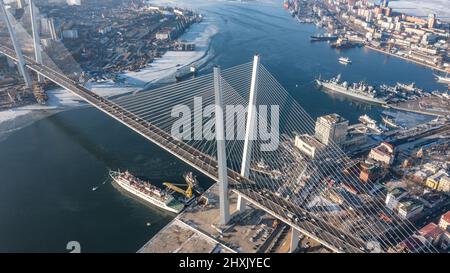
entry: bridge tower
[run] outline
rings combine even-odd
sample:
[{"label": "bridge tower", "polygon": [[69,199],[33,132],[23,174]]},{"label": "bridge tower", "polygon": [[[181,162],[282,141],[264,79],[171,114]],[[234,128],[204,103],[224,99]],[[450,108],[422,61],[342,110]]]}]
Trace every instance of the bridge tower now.
[{"label": "bridge tower", "polygon": [[[35,53],[35,58],[36,62],[42,65],[42,49],[40,43],[39,29],[39,25],[37,23],[36,12],[36,8],[34,4],[34,0],[29,0],[29,6],[31,19],[31,23],[33,36],[34,49]],[[43,77],[38,73],[37,74],[39,83],[43,81]]]},{"label": "bridge tower", "polygon": [[[258,84],[258,78],[260,62],[259,54],[254,55],[253,63],[252,74],[247,115],[247,120],[245,136],[241,169],[240,173],[242,177],[248,178],[251,161],[252,145],[252,141],[257,134],[256,129],[257,116],[256,101],[257,92]],[[246,200],[239,193],[238,197],[237,208],[239,211],[243,211],[246,206]]]},{"label": "bridge tower", "polygon": [[218,170],[219,190],[220,214],[220,218],[219,220],[221,225],[226,225],[230,218],[229,204],[228,193],[228,179],[226,158],[225,141],[225,129],[224,124],[222,87],[221,78],[221,72],[220,68],[216,66],[213,71],[214,71],[214,77],[215,109],[215,126],[217,149]]},{"label": "bridge tower", "polygon": [[293,227],[291,227],[291,234],[290,243],[289,252],[292,253],[297,249],[299,243],[299,239],[300,233],[298,230]]},{"label": "bridge tower", "polygon": [[15,34],[15,30],[11,24],[8,14],[4,5],[3,0],[0,0],[0,8],[6,23],[11,39],[13,46],[17,56],[19,70],[24,79],[24,81],[27,87],[30,88],[32,87],[32,83],[31,78],[26,69],[24,58],[21,49],[20,45]]}]

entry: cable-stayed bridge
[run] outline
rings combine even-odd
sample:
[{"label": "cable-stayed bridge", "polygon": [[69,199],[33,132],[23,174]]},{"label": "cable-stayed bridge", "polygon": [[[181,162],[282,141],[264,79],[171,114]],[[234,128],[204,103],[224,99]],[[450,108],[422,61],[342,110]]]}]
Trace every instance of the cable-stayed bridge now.
[{"label": "cable-stayed bridge", "polygon": [[[17,62],[26,81],[33,78],[25,75],[30,71],[57,84],[126,126],[184,162],[219,183],[221,213],[220,224],[226,225],[230,217],[228,201],[228,190],[234,191],[239,195],[238,210],[245,210],[247,201],[290,225],[293,229],[293,245],[300,232],[313,238],[335,252],[395,251],[395,246],[413,234],[416,230],[412,224],[399,218],[384,206],[382,198],[372,194],[369,186],[360,182],[357,176],[358,169],[334,142],[327,146],[313,158],[302,154],[296,147],[294,141],[295,135],[314,135],[314,121],[259,61],[256,55],[253,62],[222,70],[216,67],[213,74],[151,90],[138,92],[115,99],[107,99],[96,94],[57,70],[44,64],[37,58],[23,56],[20,44],[14,37],[14,30],[10,29],[14,50],[7,45],[0,45],[0,53]],[[417,251],[432,252],[436,251],[430,244]],[[348,192],[349,187],[354,188],[357,194]],[[387,216],[388,220],[381,220],[382,216]],[[235,111],[229,116],[228,109]]]}]

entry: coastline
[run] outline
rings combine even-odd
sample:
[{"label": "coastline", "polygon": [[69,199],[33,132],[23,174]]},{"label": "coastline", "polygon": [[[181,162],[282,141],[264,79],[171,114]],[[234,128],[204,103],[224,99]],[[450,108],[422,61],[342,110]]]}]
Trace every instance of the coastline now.
[{"label": "coastline", "polygon": [[404,60],[412,62],[418,65],[424,66],[430,68],[434,70],[437,70],[441,72],[447,72],[446,70],[429,64],[425,63],[409,58],[401,56],[400,55],[388,52],[382,49],[377,48],[370,45],[365,44],[364,47],[382,53],[392,56],[400,58]]},{"label": "coastline", "polygon": [[[151,63],[145,68],[139,71],[127,71],[120,74],[120,77],[124,79],[124,83],[116,83],[111,80],[100,82],[86,83],[86,87],[98,95],[108,98],[114,97],[144,90],[148,86],[155,83],[167,83],[174,82],[173,76],[179,68],[195,64],[202,65],[209,57],[209,50],[211,38],[217,33],[217,28],[206,18],[202,22],[192,25],[179,39],[197,44],[195,51],[168,51],[160,58]],[[41,105],[37,103],[15,108],[0,111],[0,141],[6,139],[11,133],[27,126],[39,120],[60,112],[77,108],[87,105],[79,99],[79,98],[60,87],[46,91],[49,98],[45,105]]]}]

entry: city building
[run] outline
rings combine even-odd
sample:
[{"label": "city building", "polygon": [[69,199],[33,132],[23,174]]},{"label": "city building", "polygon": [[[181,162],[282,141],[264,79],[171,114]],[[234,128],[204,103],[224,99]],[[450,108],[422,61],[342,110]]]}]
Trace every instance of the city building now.
[{"label": "city building", "polygon": [[317,118],[315,126],[315,135],[318,140],[324,144],[327,145],[334,143],[338,145],[342,145],[346,139],[349,121],[339,115],[334,113],[335,114],[331,114]]},{"label": "city building", "polygon": [[172,29],[168,28],[164,28],[156,33],[156,39],[161,40],[171,40]]},{"label": "city building", "polygon": [[439,227],[446,231],[450,231],[450,211],[447,212],[441,216],[439,223]]},{"label": "city building", "polygon": [[386,165],[391,165],[394,160],[394,146],[386,142],[382,142],[378,147],[372,148],[368,156],[368,158],[377,161]]},{"label": "city building", "polygon": [[441,241],[440,248],[444,250],[446,250],[448,251],[450,247],[450,231],[446,231],[442,236]]},{"label": "city building", "polygon": [[443,192],[450,193],[450,178],[447,174],[446,176],[441,177],[437,190]]},{"label": "city building", "polygon": [[63,38],[70,39],[77,39],[78,37],[78,31],[76,29],[72,29],[70,30],[64,30],[62,33]]},{"label": "city building", "polygon": [[346,139],[342,145],[342,147],[346,149],[347,150],[356,149],[362,145],[364,145],[368,142],[369,138],[367,132],[363,131],[361,131],[359,127],[357,125],[353,125],[348,127]]},{"label": "city building", "polygon": [[315,137],[308,135],[296,135],[294,141],[295,145],[301,152],[305,154],[309,157],[313,159],[317,156],[317,153],[324,149],[325,145],[318,141]]},{"label": "city building", "polygon": [[436,21],[436,14],[430,14],[428,17],[427,25],[429,29],[433,29],[435,27]]},{"label": "city building", "polygon": [[17,0],[16,3],[17,8],[20,9],[24,8],[26,5],[25,0]]},{"label": "city building", "polygon": [[415,253],[420,252],[429,247],[430,246],[430,242],[424,237],[420,235],[412,235],[400,243],[392,249],[388,249],[388,253]]},{"label": "city building", "polygon": [[385,202],[387,208],[394,211],[397,210],[399,203],[400,199],[404,198],[404,197],[408,196],[408,192],[403,188],[397,187],[399,188],[395,188],[388,192]]},{"label": "city building", "polygon": [[[438,190],[439,188],[446,190],[444,189],[448,189],[449,185],[449,177],[446,171],[445,170],[441,170],[427,178],[426,182],[426,186],[434,190]],[[441,182],[442,180],[442,186],[440,187]]]},{"label": "city building", "polygon": [[446,232],[440,228],[437,224],[433,223],[429,223],[429,224],[419,230],[419,234],[427,239],[432,245],[437,246],[441,243],[442,235]]},{"label": "city building", "polygon": [[409,198],[405,198],[401,200],[400,199],[398,206],[398,214],[401,218],[405,219],[409,219],[417,215],[423,211],[424,207],[422,203],[415,199]]},{"label": "city building", "polygon": [[361,162],[360,165],[360,172],[359,176],[360,180],[366,183],[370,181],[375,181],[381,177],[382,177],[384,173],[382,169],[379,165],[374,162],[368,161],[366,160],[365,162]]}]

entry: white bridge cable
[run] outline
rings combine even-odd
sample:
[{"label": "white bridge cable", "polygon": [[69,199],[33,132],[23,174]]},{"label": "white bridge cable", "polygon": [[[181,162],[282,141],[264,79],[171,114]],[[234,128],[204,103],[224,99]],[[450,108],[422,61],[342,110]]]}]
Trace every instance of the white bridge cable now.
[{"label": "white bridge cable", "polygon": [[[242,156],[242,149],[240,149],[237,154],[236,157],[238,157],[238,158]],[[232,168],[234,169],[238,169],[238,165],[237,167],[235,163]],[[265,185],[266,187],[270,189],[271,187],[271,185]],[[237,161],[231,160],[232,163],[234,163]],[[277,201],[275,200],[274,200],[272,201]],[[234,157],[233,155],[232,157]],[[260,184],[262,184],[261,182]]]},{"label": "white bridge cable", "polygon": [[[237,158],[239,158],[238,156]],[[233,161],[234,163],[234,160]],[[233,167],[233,169],[234,169],[234,168]],[[236,167],[236,169],[237,169],[237,168]]]},{"label": "white bridge cable", "polygon": [[[278,95],[279,95],[281,91],[287,93],[287,91],[283,90],[282,89],[281,85],[278,84],[281,88],[278,89],[277,94]],[[343,158],[343,157],[345,158],[343,153],[342,150],[338,158]],[[313,124],[313,120],[309,117],[308,123],[309,123]],[[295,106],[301,110],[303,110],[299,105],[293,105]],[[411,232],[415,230],[416,229],[410,229],[409,231]],[[384,206],[380,207],[384,210],[386,210]],[[334,152],[334,151],[330,149],[329,151]],[[265,70],[264,68],[261,70]],[[303,114],[305,113],[300,113]],[[305,122],[300,122],[303,123]],[[301,111],[303,112],[305,111]],[[333,148],[335,148],[334,146]],[[364,184],[363,186],[365,186]],[[292,114],[291,115],[292,117]]]},{"label": "white bridge cable", "polygon": [[[171,123],[166,121],[167,116],[169,116],[170,112],[166,111],[171,109],[170,104],[174,106],[181,103],[186,104],[192,105],[193,97],[182,98],[177,100],[173,100],[170,96],[171,103],[168,105],[166,104],[167,98],[165,97],[156,103],[163,106],[159,108],[153,108],[147,103],[143,104],[139,102],[138,107],[149,109],[152,109],[145,112],[141,110],[141,111],[137,113],[133,110],[136,108],[130,109],[125,104],[125,108],[158,126],[162,129],[166,129],[170,127]],[[156,97],[164,97],[160,95],[163,94],[173,93],[178,96],[179,92],[169,92],[164,88],[159,88],[157,93],[155,90],[145,91],[148,93],[155,94]],[[169,87],[173,91],[181,88],[176,86],[181,84],[181,87],[187,86],[188,88],[192,88],[191,82],[188,83],[176,84]],[[206,100],[207,104],[213,101],[208,97],[212,97],[212,92],[208,92],[208,96],[206,99],[203,97],[203,103],[204,105]],[[208,91],[214,87],[208,83],[208,87],[202,89],[201,91]],[[230,74],[231,76],[235,76],[235,74],[231,74],[228,72],[234,72],[234,69],[225,70],[226,74]],[[135,97],[133,97],[131,101],[129,100],[127,101],[135,104]],[[240,68],[244,67],[248,69],[250,65],[241,65]],[[123,105],[122,104],[123,99],[119,99],[119,104]],[[195,96],[204,95],[196,93]],[[164,124],[166,124],[166,128],[163,128]],[[240,74],[243,71],[239,71]],[[191,81],[197,81],[196,79]],[[155,117],[158,118],[160,119],[155,119]],[[161,123],[163,125],[158,125]],[[213,80],[209,77],[208,78],[212,80]]]},{"label": "white bridge cable", "polygon": [[[50,45],[46,47],[41,45],[42,53],[42,63],[46,66],[65,75],[78,78],[82,70],[79,64],[75,60],[70,52],[61,41],[52,40]],[[25,58],[29,58],[34,60],[34,48],[33,37],[30,35],[31,31],[31,19],[28,6],[23,10],[25,11],[20,20],[16,20],[14,16],[10,15],[11,22],[14,26],[17,38],[19,39]],[[38,17],[49,19],[40,14],[39,8],[35,6],[35,15]],[[2,45],[5,45],[6,41],[2,41]],[[0,22],[4,22],[1,19]]]},{"label": "white bridge cable", "polygon": [[[202,98],[204,105],[214,105],[213,90],[213,75],[207,75],[192,80],[147,91],[139,92],[113,100],[118,105],[141,119],[169,133],[173,119],[170,115],[171,108],[178,104],[185,104],[192,107],[194,95]],[[292,97],[262,65],[260,71],[260,83],[258,83],[258,104],[278,105],[291,111],[282,111],[280,118],[280,130],[286,131],[280,134],[283,144],[292,146],[292,136],[295,131],[305,134],[312,134],[314,130],[314,121]],[[323,181],[329,177],[336,179],[340,182],[351,180],[353,186],[357,186],[359,190],[365,190],[365,195],[370,196],[368,187],[359,181],[352,170],[349,176],[344,176],[335,164],[323,164],[318,160],[311,162],[304,160],[291,168],[291,171],[284,174],[285,179],[275,179],[263,177],[255,171],[251,169],[250,175],[256,184],[245,184],[257,193],[262,186],[275,192],[286,189],[286,184],[292,185],[303,174],[304,170],[319,170],[316,176],[308,180],[314,182],[317,186],[306,189],[313,194],[319,194],[328,189]],[[246,105],[249,92],[250,74],[251,62],[242,65],[223,70],[220,77],[223,84],[225,104],[235,105],[239,104]],[[265,143],[256,139],[253,144],[252,154],[253,162],[260,158],[264,158],[268,165],[277,167],[285,165],[284,158],[287,152],[284,145],[282,151],[262,152],[256,148]],[[215,161],[215,141],[205,141],[201,140],[181,141],[185,158],[189,156],[190,150],[186,145],[203,153],[211,159]],[[416,230],[409,221],[399,219],[380,202],[375,198],[376,208],[392,218],[399,226],[395,226],[394,234],[400,234],[404,239]],[[238,173],[243,150],[243,142],[239,140],[227,141],[227,159],[231,165],[230,169]],[[331,159],[343,166],[352,163],[337,145],[333,143],[319,155],[319,159]],[[298,198],[292,198],[292,192],[287,201],[296,204],[295,210],[301,209],[311,211],[319,218],[325,220],[322,210],[313,206],[307,209],[303,208],[303,202],[298,205]],[[377,237],[386,230],[372,222],[362,223],[370,235]],[[337,238],[329,238],[338,244],[341,240],[334,229],[330,230],[329,225],[320,221],[315,224]],[[360,209],[354,210],[353,214],[362,220],[367,215],[371,215],[371,209],[364,206]],[[341,224],[346,233],[352,230],[348,227],[351,223],[339,215],[331,215]],[[357,204],[344,198],[342,204],[338,206],[344,210]],[[379,238],[385,246],[397,245],[387,239]],[[191,128],[197,129],[205,125],[204,121],[200,124],[191,123]],[[271,195],[267,198],[276,204],[279,199]],[[214,172],[215,166],[207,165],[207,172]],[[171,138],[168,142],[179,146],[179,141]],[[234,124],[234,120],[226,120],[226,127]],[[237,122],[245,122],[245,117],[238,117]],[[360,239],[366,239],[365,235],[355,234]],[[52,63],[53,70],[59,68]],[[348,168],[353,169],[357,166],[353,165]],[[428,247],[428,251],[437,251]],[[334,193],[338,194],[335,189],[331,189]],[[64,74],[59,71],[55,74]]]},{"label": "white bridge cable", "polygon": [[[147,97],[152,98],[158,98],[158,95],[175,93],[175,95],[178,94],[174,91],[180,90],[187,91],[180,94],[188,94],[193,91],[193,89],[196,85],[200,85],[208,83],[208,86],[213,86],[213,78],[212,74],[208,74],[190,80],[184,81],[180,83],[176,83],[169,85],[153,89],[136,92],[135,94],[124,96],[114,100],[116,102],[122,105],[128,105],[128,103],[135,104],[133,103],[144,101]],[[233,67],[222,71],[222,73],[228,74],[233,73],[235,76],[245,71],[249,66],[248,62],[247,64],[242,64],[237,67]]]},{"label": "white bridge cable", "polygon": [[[302,172],[305,167],[310,167],[306,164],[300,164],[294,169],[293,167],[290,168],[291,178],[287,174],[279,181],[284,181],[284,184],[279,184],[271,188],[277,193],[281,193],[280,199],[283,195],[285,199],[299,205],[296,199],[292,200],[291,196],[285,196],[289,194],[287,191],[291,192],[295,192],[295,189],[291,191],[289,187],[295,188],[295,182],[291,181],[298,181],[297,177],[300,177]],[[314,183],[317,185],[313,188],[309,188],[310,193],[314,189],[317,196],[319,189],[323,191],[325,187],[323,183],[323,179],[320,172],[313,177],[308,179],[308,183]],[[308,208],[309,212],[315,212],[317,217],[324,218],[321,214],[326,212],[316,208],[315,206]],[[260,157],[264,157],[270,166],[274,166],[273,161],[273,155],[267,154],[267,153]],[[340,218],[339,220],[344,223],[344,219],[340,217],[340,214],[331,214],[331,218],[335,219]],[[282,170],[285,175],[287,173],[285,169]],[[280,155],[280,158],[284,158],[286,156]],[[307,185],[302,186],[305,188]],[[348,232],[348,226],[346,227]]]}]

